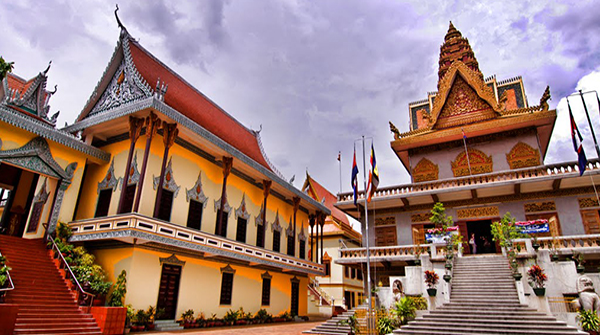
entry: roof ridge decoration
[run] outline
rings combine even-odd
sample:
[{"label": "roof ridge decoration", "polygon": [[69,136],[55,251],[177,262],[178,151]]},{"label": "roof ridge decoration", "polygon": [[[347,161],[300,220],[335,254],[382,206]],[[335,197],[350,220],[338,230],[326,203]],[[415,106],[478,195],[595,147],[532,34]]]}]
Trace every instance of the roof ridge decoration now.
[{"label": "roof ridge decoration", "polygon": [[261,124],[260,130],[256,131],[255,130],[251,130],[251,131],[254,135],[256,138],[261,154],[267,163],[270,169],[279,177],[284,180],[287,180],[283,175],[273,164],[268,157],[262,143],[262,139],[261,138],[260,133],[262,129],[262,125]]},{"label": "roof ridge decoration", "polygon": [[[320,202],[321,202],[321,200],[313,184],[312,185],[313,180],[310,176],[307,170],[306,172],[306,179],[304,184],[302,187],[302,191],[312,197],[315,201]],[[310,190],[311,194],[308,193]]]},{"label": "roof ridge decoration", "polygon": [[206,208],[207,204],[208,197],[206,197],[203,191],[203,189],[201,179],[201,170],[198,175],[197,181],[191,189],[186,189],[186,201],[188,202],[191,200],[197,201],[203,204],[203,208]]},{"label": "roof ridge decoration", "polygon": [[[85,118],[103,111],[118,107],[127,103],[149,97],[156,96],[162,100],[168,86],[164,83],[157,83],[157,94],[141,75],[135,66],[131,53],[129,43],[133,39],[120,20],[117,13],[119,9],[117,4],[115,11],[115,16],[118,25],[121,30],[118,43],[105,70],[84,107],[76,121],[80,121]],[[107,79],[110,74],[112,79]],[[114,64],[120,62],[118,66]],[[114,72],[110,69],[114,68]]]},{"label": "roof ridge decoration", "polygon": [[462,62],[475,72],[483,79],[483,75],[481,72],[473,51],[467,39],[463,37],[461,33],[454,26],[450,20],[449,28],[447,34],[445,35],[444,42],[440,48],[439,66],[438,75],[439,79],[438,84],[439,88],[439,82],[446,74],[452,64],[458,61]]},{"label": "roof ridge decoration", "polygon": [[272,232],[276,231],[281,233],[283,229],[283,228],[280,223],[279,210],[279,208],[276,213],[276,217],[271,226],[271,230]]}]

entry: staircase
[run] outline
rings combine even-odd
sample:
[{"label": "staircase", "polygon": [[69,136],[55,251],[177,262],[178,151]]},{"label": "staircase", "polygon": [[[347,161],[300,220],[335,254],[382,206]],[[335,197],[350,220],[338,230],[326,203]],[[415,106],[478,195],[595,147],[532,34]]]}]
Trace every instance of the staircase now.
[{"label": "staircase", "polygon": [[7,293],[6,303],[19,304],[19,310],[16,321],[14,334],[58,334],[80,335],[102,334],[93,317],[80,311],[74,296],[70,291],[51,258],[41,239],[31,240],[9,236],[0,235],[0,250],[7,259],[15,289]]},{"label": "staircase", "polygon": [[541,335],[560,334],[570,335],[577,334],[587,334],[567,325],[553,317],[540,312],[525,305],[520,304],[514,280],[506,258],[502,256],[492,256],[484,255],[458,258],[454,266],[450,302],[420,317],[398,330],[394,330],[394,334],[443,334],[447,335],[464,334],[474,335],[479,334],[491,335],[496,334],[537,334]]},{"label": "staircase", "polygon": [[350,326],[346,324],[340,324],[340,321],[347,321],[349,316],[353,315],[357,309],[366,309],[366,305],[361,305],[353,309],[338,315],[329,319],[323,323],[310,330],[302,332],[308,334],[313,334],[336,335],[348,335],[351,330]]}]

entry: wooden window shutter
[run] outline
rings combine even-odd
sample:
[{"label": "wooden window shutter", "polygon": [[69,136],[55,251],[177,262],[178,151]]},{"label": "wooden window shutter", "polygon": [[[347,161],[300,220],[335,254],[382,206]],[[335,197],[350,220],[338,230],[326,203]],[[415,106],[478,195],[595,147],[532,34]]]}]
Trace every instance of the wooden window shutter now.
[{"label": "wooden window shutter", "polygon": [[598,210],[582,210],[581,213],[582,218],[585,231],[586,234],[600,234],[600,219],[598,214]]}]

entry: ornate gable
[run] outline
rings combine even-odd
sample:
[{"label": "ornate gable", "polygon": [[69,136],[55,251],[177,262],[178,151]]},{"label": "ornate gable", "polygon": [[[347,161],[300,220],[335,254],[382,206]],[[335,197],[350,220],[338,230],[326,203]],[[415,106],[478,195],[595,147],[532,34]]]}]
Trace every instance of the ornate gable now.
[{"label": "ornate gable", "polygon": [[203,204],[204,209],[207,205],[208,201],[207,203],[208,198],[204,195],[201,179],[201,173],[200,171],[196,182],[192,188],[188,190],[187,188],[186,191],[186,201],[194,200],[199,202]]},{"label": "ornate gable", "polygon": [[114,159],[113,159],[106,174],[104,178],[101,182],[98,183],[97,192],[97,194],[99,194],[101,190],[108,189],[113,189],[113,192],[116,191],[117,185],[121,182],[121,178],[116,178],[114,171]]},{"label": "ornate gable", "polygon": [[[162,187],[167,190],[173,192],[173,198],[176,198],[180,189],[180,186],[176,184],[173,176],[172,163],[172,159],[169,159],[169,162],[166,168],[163,182]],[[153,187],[156,191],[160,180],[160,176],[155,176],[153,179]]]},{"label": "ornate gable", "polygon": [[489,173],[493,171],[493,164],[492,157],[487,155],[481,151],[476,149],[468,148],[468,161],[467,158],[467,154],[463,151],[457,155],[455,161],[451,162],[451,166],[454,176],[454,177],[458,177],[478,174]]},{"label": "ornate gable", "polygon": [[250,218],[250,215],[248,211],[247,212],[247,207],[245,201],[245,193],[244,193],[239,207],[238,207],[234,213],[235,215],[235,219],[240,218],[247,220]]},{"label": "ornate gable", "polygon": [[433,104],[430,128],[442,129],[481,121],[497,117],[501,112],[492,89],[486,85],[484,81],[478,73],[470,69],[462,61],[455,61],[450,67],[448,71],[439,83],[440,89]]},{"label": "ornate gable", "polygon": [[539,150],[533,148],[527,144],[520,142],[514,146],[508,154],[506,154],[506,158],[509,165],[510,169],[515,169],[528,167],[537,166],[541,164]]},{"label": "ornate gable", "polygon": [[413,170],[412,173],[415,182],[421,182],[434,180],[438,180],[439,171],[439,167],[435,164],[426,158],[422,158],[417,164]]}]

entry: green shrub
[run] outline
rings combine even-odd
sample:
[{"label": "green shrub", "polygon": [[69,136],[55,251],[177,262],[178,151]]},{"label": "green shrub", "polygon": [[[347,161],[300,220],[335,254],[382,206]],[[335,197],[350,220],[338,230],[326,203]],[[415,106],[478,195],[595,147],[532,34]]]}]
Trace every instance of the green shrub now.
[{"label": "green shrub", "polygon": [[577,318],[581,326],[583,331],[600,331],[600,319],[595,311],[589,310],[589,311],[581,309],[578,313]]},{"label": "green shrub", "polygon": [[112,291],[109,296],[108,301],[108,305],[114,307],[123,307],[123,301],[127,292],[126,283],[127,285],[126,272],[123,269],[117,279]]},{"label": "green shrub", "polygon": [[392,313],[397,319],[400,325],[404,325],[415,318],[417,309],[412,299],[404,296],[401,300],[396,302],[392,308]]}]

